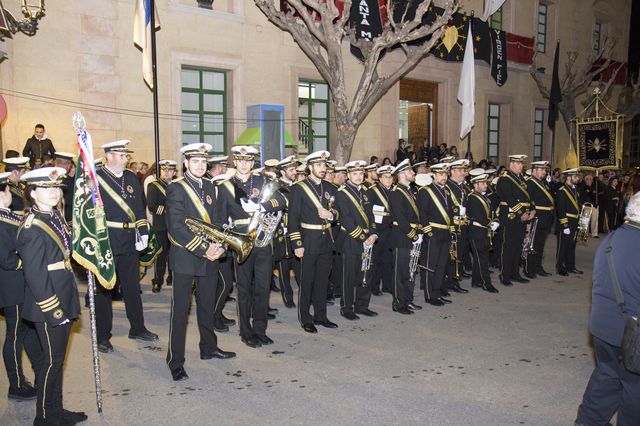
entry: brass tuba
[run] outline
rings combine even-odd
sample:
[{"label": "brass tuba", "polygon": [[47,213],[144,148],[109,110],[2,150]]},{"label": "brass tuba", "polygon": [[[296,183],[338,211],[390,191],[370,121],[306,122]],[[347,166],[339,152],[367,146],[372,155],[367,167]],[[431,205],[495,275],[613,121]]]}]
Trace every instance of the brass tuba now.
[{"label": "brass tuba", "polygon": [[[268,213],[258,210],[252,214],[247,233],[255,232],[254,246],[258,247],[264,247],[271,243],[274,234],[283,215],[283,211]],[[275,179],[271,179],[264,184],[261,190],[258,203],[261,204],[267,202],[280,187],[279,182]]]},{"label": "brass tuba", "polygon": [[577,229],[575,236],[575,241],[578,242],[582,241],[585,242],[589,239],[589,227],[592,214],[594,207],[591,203],[584,203],[581,210],[578,220],[578,224]]},{"label": "brass tuba", "polygon": [[255,237],[255,231],[245,234],[235,232],[229,229],[224,228],[217,225],[208,223],[193,217],[186,217],[185,223],[191,232],[207,241],[211,243],[220,243],[229,248],[236,253],[238,263],[244,262],[249,255],[253,247],[253,241]]}]

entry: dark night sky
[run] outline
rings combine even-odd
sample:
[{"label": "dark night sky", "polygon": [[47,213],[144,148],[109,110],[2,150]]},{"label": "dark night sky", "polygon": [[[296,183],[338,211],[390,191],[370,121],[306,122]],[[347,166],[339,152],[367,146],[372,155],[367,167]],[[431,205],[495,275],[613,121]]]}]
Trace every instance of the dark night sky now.
[{"label": "dark night sky", "polygon": [[638,77],[638,69],[640,65],[640,0],[633,0],[632,5],[632,11],[630,21],[629,49],[628,54],[629,76],[633,76],[634,82]]}]

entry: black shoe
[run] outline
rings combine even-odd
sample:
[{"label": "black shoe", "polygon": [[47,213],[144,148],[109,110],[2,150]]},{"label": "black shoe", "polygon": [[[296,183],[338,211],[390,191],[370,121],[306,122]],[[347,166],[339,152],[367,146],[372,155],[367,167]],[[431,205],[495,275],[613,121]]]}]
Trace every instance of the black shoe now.
[{"label": "black shoe", "polygon": [[327,296],[327,300],[326,301],[327,305],[331,306],[334,305],[335,297],[333,296]]},{"label": "black shoe", "polygon": [[563,270],[557,270],[557,273],[562,276],[567,276],[570,274],[567,271]]},{"label": "black shoe", "polygon": [[153,284],[152,287],[152,292],[155,293],[160,293],[161,291],[161,286],[156,284]]},{"label": "black shoe", "polygon": [[357,320],[360,318],[353,312],[344,312],[346,313],[341,312],[340,315],[349,320]]},{"label": "black shoe", "polygon": [[367,308],[362,310],[356,311],[357,314],[360,314],[369,317],[374,317],[378,315],[378,313]]},{"label": "black shoe", "polygon": [[306,324],[302,325],[302,327],[305,332],[312,333],[317,333],[317,328],[312,324]]},{"label": "black shoe", "polygon": [[98,351],[102,353],[110,353],[114,351],[114,349],[111,343],[107,340],[108,341],[99,342],[97,345]]},{"label": "black shoe", "polygon": [[431,305],[436,306],[442,306],[445,304],[442,300],[438,299],[428,299],[426,302]]},{"label": "black shoe", "polygon": [[272,339],[265,335],[257,335],[257,334],[253,336],[255,340],[256,339],[264,346],[273,344],[274,342]]},{"label": "black shoe", "polygon": [[18,388],[9,388],[8,395],[8,399],[19,400],[34,400],[37,396],[37,391],[29,382],[25,382],[23,386]]},{"label": "black shoe", "polygon": [[447,289],[441,288],[440,291],[442,296],[450,296],[450,294],[448,290]]},{"label": "black shoe", "polygon": [[567,272],[580,275],[583,274],[583,271],[579,270],[575,268],[573,269],[567,271]]},{"label": "black shoe", "polygon": [[75,412],[64,409],[63,408],[61,416],[61,424],[74,424],[82,422],[87,420],[88,416],[83,412]]},{"label": "black shoe", "polygon": [[421,310],[422,308],[422,306],[414,304],[415,303],[411,302],[407,304],[408,309],[412,310],[413,311]]},{"label": "black shoe", "polygon": [[316,325],[320,325],[326,328],[338,328],[338,324],[334,323],[327,319],[319,321],[320,320],[314,320],[314,324]]},{"label": "black shoe", "polygon": [[234,297],[229,295],[230,296],[227,296],[226,302],[234,302],[237,300]]},{"label": "black shoe", "polygon": [[208,360],[213,358],[220,359],[228,359],[233,358],[236,356],[236,352],[224,351],[220,349],[218,349],[213,352],[209,353],[201,353],[200,355],[200,359],[203,360]]},{"label": "black shoe", "polygon": [[172,377],[174,381],[180,381],[188,379],[189,377],[183,367],[179,367],[172,370],[171,371]]},{"label": "black shoe", "polygon": [[488,292],[493,293],[497,293],[499,292],[498,289],[497,289],[490,284],[484,286],[482,286],[482,289]]},{"label": "black shoe", "polygon": [[267,313],[267,319],[272,320],[276,318],[276,315],[275,314]]},{"label": "black shoe", "polygon": [[552,274],[547,272],[543,269],[541,269],[541,270],[537,272],[537,276],[538,275],[542,277],[551,276]]},{"label": "black shoe", "polygon": [[372,295],[376,296],[380,296],[384,293],[382,291],[378,289],[374,289],[373,291],[372,289]]},{"label": "black shoe", "polygon": [[470,278],[472,275],[469,273],[463,271],[461,274],[461,277],[464,278]]},{"label": "black shoe", "polygon": [[394,311],[404,315],[409,315],[414,314],[414,311],[411,310],[407,307],[399,307],[401,308],[394,309]]},{"label": "black shoe", "polygon": [[280,292],[280,288],[278,286],[275,282],[276,281],[272,281],[272,283],[270,289],[273,292]]},{"label": "black shoe", "polygon": [[500,281],[503,285],[508,287],[513,286],[513,283],[509,280],[503,280],[501,279]]},{"label": "black shoe", "polygon": [[482,284],[478,283],[473,283],[472,281],[471,286],[473,288],[481,288],[482,286]]},{"label": "black shoe", "polygon": [[523,277],[518,275],[519,276],[514,277],[512,280],[519,283],[526,283],[530,282],[529,280]]},{"label": "black shoe", "polygon": [[278,309],[277,308],[273,308],[269,307],[268,309],[268,313],[274,314],[274,315],[278,313]]},{"label": "black shoe", "polygon": [[138,333],[133,333],[135,332],[130,331],[128,337],[130,339],[135,339],[145,341],[157,341],[158,339],[158,335],[149,331],[150,330],[144,330]]},{"label": "black shoe", "polygon": [[451,290],[454,292],[462,294],[470,292],[468,290],[463,288],[457,283],[456,283],[452,286]]},{"label": "black shoe", "polygon": [[526,278],[528,278],[530,280],[535,279],[537,275],[535,274],[537,273],[530,274],[525,272],[524,274]]},{"label": "black shoe", "polygon": [[259,340],[254,337],[247,338],[242,336],[241,341],[244,343],[248,346],[252,348],[258,348],[262,346],[262,344]]},{"label": "black shoe", "polygon": [[237,320],[228,318],[223,315],[221,317],[222,321],[225,325],[232,326],[236,324],[236,321]]},{"label": "black shoe", "polygon": [[218,332],[228,332],[229,330],[229,326],[221,322],[215,322],[214,325],[214,330]]},{"label": "black shoe", "polygon": [[295,308],[296,306],[294,302],[292,301],[289,301],[285,302],[285,307],[290,308]]},{"label": "black shoe", "polygon": [[452,302],[452,301],[441,296],[437,299],[446,304],[451,304]]},{"label": "black shoe", "polygon": [[600,236],[597,235],[593,236],[593,238],[600,238],[598,237]]}]

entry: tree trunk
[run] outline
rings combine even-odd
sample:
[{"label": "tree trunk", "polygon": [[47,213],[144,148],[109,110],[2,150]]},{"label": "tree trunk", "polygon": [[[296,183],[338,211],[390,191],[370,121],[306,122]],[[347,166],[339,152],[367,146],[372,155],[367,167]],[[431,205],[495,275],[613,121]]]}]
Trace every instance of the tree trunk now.
[{"label": "tree trunk", "polygon": [[349,161],[355,138],[357,131],[357,127],[345,123],[341,125],[338,121],[337,126],[337,135],[334,153],[334,158],[338,163],[340,165],[344,165]]}]

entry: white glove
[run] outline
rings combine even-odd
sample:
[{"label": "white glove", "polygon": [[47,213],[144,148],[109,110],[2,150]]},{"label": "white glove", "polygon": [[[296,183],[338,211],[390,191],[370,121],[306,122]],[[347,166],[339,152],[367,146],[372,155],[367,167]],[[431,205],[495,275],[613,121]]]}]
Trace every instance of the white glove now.
[{"label": "white glove", "polygon": [[70,321],[69,319],[65,319],[65,320],[58,324],[58,326],[63,325],[71,322]]},{"label": "white glove", "polygon": [[248,201],[241,199],[241,202],[243,210],[247,213],[253,213],[259,210],[261,206],[253,201],[250,200]]},{"label": "white glove", "polygon": [[565,228],[563,231],[564,234],[566,235],[570,235],[571,232],[569,228]]},{"label": "white glove", "polygon": [[419,234],[416,243],[422,243],[423,239],[424,234],[423,236],[423,234]]},{"label": "white glove", "polygon": [[136,240],[135,246],[137,251],[142,251],[146,249],[148,245],[148,235],[141,235],[139,240],[137,242]]},{"label": "white glove", "polygon": [[492,222],[491,221],[490,226],[491,230],[495,232],[499,227],[500,226],[499,222],[494,222],[496,221]]},{"label": "white glove", "polygon": [[465,216],[466,214],[466,207],[461,205],[459,207],[460,211],[459,215],[461,216]]}]

